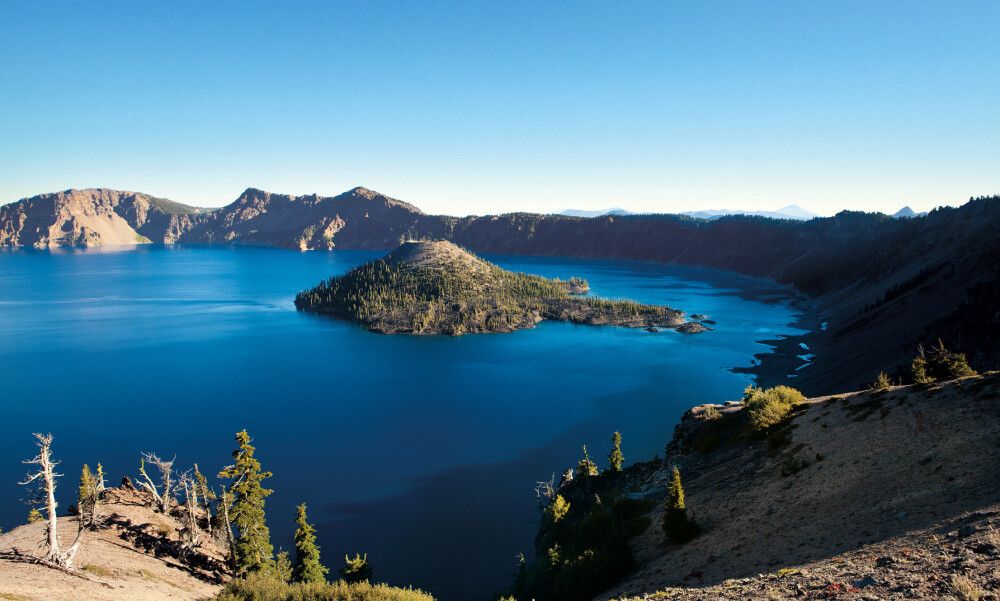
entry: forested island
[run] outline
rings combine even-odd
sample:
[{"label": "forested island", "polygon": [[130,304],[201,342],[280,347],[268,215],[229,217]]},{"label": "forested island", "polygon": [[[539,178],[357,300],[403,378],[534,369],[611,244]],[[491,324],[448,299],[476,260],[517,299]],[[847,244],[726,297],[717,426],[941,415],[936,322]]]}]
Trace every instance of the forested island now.
[{"label": "forested island", "polygon": [[338,316],[360,322],[372,331],[384,333],[433,334],[461,335],[465,333],[508,332],[531,327],[545,319],[568,321],[581,324],[608,325],[652,329],[669,328],[688,333],[703,331],[705,326],[685,321],[683,312],[666,306],[646,305],[628,301],[583,297],[590,290],[587,282],[578,278],[563,280],[507,271],[474,255],[450,242],[434,241],[406,242],[384,258],[362,265],[341,276],[335,276],[297,295],[295,302],[297,309]]}]

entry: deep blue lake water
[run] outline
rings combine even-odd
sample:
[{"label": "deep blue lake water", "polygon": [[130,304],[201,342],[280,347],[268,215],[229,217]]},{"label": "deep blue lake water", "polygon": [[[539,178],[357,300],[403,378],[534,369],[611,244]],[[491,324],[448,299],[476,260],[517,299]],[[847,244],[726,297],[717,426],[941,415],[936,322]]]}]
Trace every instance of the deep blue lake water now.
[{"label": "deep blue lake water", "polygon": [[367,552],[378,580],[424,587],[444,600],[488,599],[511,578],[516,552],[530,553],[537,515],[533,484],[576,463],[583,443],[603,468],[612,431],[621,430],[627,462],[661,455],[680,413],[696,403],[738,398],[750,378],[727,370],[751,364],[752,355],[768,348],[756,341],[800,332],[789,325],[797,316],[786,291],[768,283],[716,271],[639,263],[500,256],[488,257],[506,268],[553,277],[582,276],[590,281],[593,294],[670,305],[691,313],[705,313],[718,322],[715,331],[694,335],[544,322],[535,329],[508,334],[448,338],[374,335],[352,324],[296,312],[292,303],[295,292],[381,254],[361,251],[299,252],[260,248],[142,247],[125,251],[9,251],[0,253],[0,524],[7,529],[24,521],[23,460],[34,456],[31,432],[53,432],[55,457],[62,460],[61,504],[72,503],[81,464],[102,462],[114,483],[136,471],[140,451],[153,451],[212,474],[229,462],[235,432],[246,427],[253,436],[264,468],[274,471],[267,510],[275,545],[290,549],[295,504],[307,502],[328,565],[337,570],[345,552]]}]

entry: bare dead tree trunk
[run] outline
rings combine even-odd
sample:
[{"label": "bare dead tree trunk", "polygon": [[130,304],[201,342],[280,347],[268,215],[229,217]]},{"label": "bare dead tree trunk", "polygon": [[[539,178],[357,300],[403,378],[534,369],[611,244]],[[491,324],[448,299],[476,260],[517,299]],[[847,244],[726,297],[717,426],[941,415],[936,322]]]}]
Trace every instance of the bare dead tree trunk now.
[{"label": "bare dead tree trunk", "polygon": [[227,547],[227,559],[230,565],[231,569],[235,569],[235,541],[229,516],[229,493],[223,485],[221,497],[221,509],[225,531]]},{"label": "bare dead tree trunk", "polygon": [[195,483],[190,476],[189,472],[185,472],[179,476],[180,484],[184,491],[185,496],[186,526],[187,536],[188,542],[192,548],[197,547],[200,543],[196,514],[198,504],[195,489]]},{"label": "bare dead tree trunk", "polygon": [[[140,462],[140,474],[143,479],[138,482],[139,486],[147,491],[154,497],[154,508],[163,513],[168,513],[173,491],[176,485],[173,479],[173,466],[175,459],[164,460],[152,453],[143,453]],[[162,491],[158,488],[146,471],[145,466],[147,462],[155,466],[160,473]]]},{"label": "bare dead tree trunk", "polygon": [[25,464],[38,465],[38,471],[27,476],[21,485],[28,485],[37,481],[41,483],[45,499],[48,520],[47,529],[47,536],[48,552],[45,559],[60,566],[70,567],[80,546],[83,527],[82,516],[76,539],[69,549],[64,552],[61,551],[58,534],[57,504],[55,498],[56,478],[62,475],[55,473],[54,468],[59,463],[52,460],[51,447],[53,438],[51,434],[45,435],[34,433],[39,451],[37,456],[33,459],[24,461]]},{"label": "bare dead tree trunk", "polygon": [[212,514],[210,498],[210,492],[207,485],[205,477],[201,473],[196,462],[194,468],[196,479],[196,484],[203,503],[206,520],[206,526],[208,534],[212,536]]}]

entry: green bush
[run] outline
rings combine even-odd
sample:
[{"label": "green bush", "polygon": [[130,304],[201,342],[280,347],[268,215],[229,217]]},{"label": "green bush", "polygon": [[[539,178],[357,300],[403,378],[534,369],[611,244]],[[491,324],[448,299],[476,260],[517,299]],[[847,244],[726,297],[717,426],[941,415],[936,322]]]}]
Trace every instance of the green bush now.
[{"label": "green bush", "polygon": [[216,597],[216,601],[433,601],[433,596],[416,589],[391,587],[383,584],[372,585],[366,582],[350,583],[339,581],[332,583],[286,583],[264,574],[255,574],[243,579],[237,579],[228,583],[220,594]]},{"label": "green bush", "polygon": [[748,387],[744,393],[743,403],[747,410],[751,429],[755,431],[763,431],[783,421],[796,405],[805,401],[804,395],[796,389],[786,386],[778,386],[768,389],[762,389],[754,387]]},{"label": "green bush", "polygon": [[944,346],[943,341],[939,339],[937,345],[926,351],[922,347],[918,347],[918,355],[911,364],[914,382],[918,384],[928,384],[938,381],[945,381],[963,377],[979,375],[968,364],[965,354],[950,351]]},{"label": "green bush", "polygon": [[341,569],[340,573],[343,580],[349,583],[368,582],[373,576],[373,570],[367,559],[367,552],[363,556],[357,553],[353,559],[345,555],[345,566]]},{"label": "green bush", "polygon": [[870,388],[876,391],[884,391],[890,389],[892,385],[892,383],[888,375],[884,372],[880,372]]}]

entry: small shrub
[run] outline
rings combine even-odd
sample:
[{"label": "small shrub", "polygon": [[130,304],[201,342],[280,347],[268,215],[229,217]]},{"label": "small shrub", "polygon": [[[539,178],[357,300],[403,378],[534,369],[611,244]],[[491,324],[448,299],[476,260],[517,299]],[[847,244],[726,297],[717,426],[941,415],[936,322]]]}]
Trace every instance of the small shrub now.
[{"label": "small shrub", "polygon": [[115,572],[108,568],[93,564],[85,564],[80,568],[84,571],[99,577],[107,578],[111,578],[115,576]]},{"label": "small shrub", "polygon": [[582,449],[583,451],[583,458],[578,463],[575,475],[579,477],[596,476],[599,474],[599,470],[597,466],[589,457],[586,445],[583,445]]},{"label": "small shrub", "polygon": [[243,579],[232,580],[215,599],[219,601],[434,601],[432,596],[417,589],[391,587],[384,584],[370,584],[366,582],[349,583],[342,581],[330,583],[286,583],[266,574],[255,574]]},{"label": "small shrub", "polygon": [[872,385],[871,388],[876,391],[885,391],[891,389],[892,383],[888,375],[884,372],[879,372],[879,373]]},{"label": "small shrub", "polygon": [[369,582],[373,575],[373,571],[367,559],[367,555],[356,554],[353,559],[345,555],[345,565],[340,571],[342,579],[348,583]]},{"label": "small shrub", "polygon": [[952,587],[959,598],[963,601],[978,601],[983,597],[983,592],[972,580],[965,576],[956,574],[952,577],[951,582]]},{"label": "small shrub", "polygon": [[744,394],[743,403],[747,410],[751,429],[755,431],[763,431],[783,421],[796,405],[805,401],[804,395],[796,389],[786,386],[778,386],[768,389],[761,389],[754,387],[748,387]]},{"label": "small shrub", "polygon": [[721,418],[722,414],[716,407],[712,406],[707,406],[702,413],[703,418],[708,421],[713,421]]},{"label": "small shrub", "polygon": [[936,381],[951,380],[958,378],[978,375],[978,373],[969,366],[965,354],[950,351],[944,346],[943,341],[939,339],[937,345],[926,351],[922,346],[918,348],[918,356],[912,361],[911,368],[915,384],[929,384]]}]

